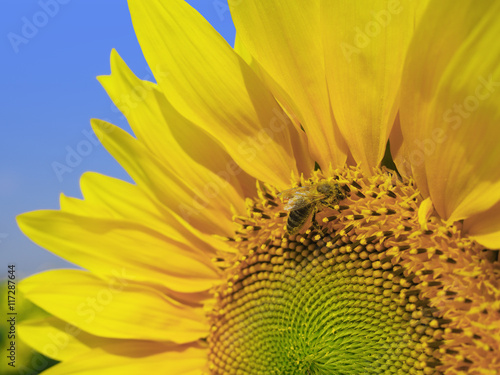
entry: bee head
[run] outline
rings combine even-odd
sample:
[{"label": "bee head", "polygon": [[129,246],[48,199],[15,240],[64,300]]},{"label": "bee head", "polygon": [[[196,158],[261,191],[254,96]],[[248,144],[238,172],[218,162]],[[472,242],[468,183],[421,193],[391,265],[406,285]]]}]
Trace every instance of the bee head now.
[{"label": "bee head", "polygon": [[333,195],[334,191],[332,184],[328,182],[324,182],[319,184],[318,183],[317,190],[318,192],[327,196]]}]

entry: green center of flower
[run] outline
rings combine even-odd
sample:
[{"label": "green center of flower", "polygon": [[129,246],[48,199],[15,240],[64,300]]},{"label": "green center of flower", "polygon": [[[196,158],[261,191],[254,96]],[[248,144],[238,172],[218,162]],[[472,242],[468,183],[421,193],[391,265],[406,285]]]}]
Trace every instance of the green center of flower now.
[{"label": "green center of flower", "polygon": [[[437,309],[431,306],[429,296],[442,292],[441,282],[432,269],[427,269],[418,259],[442,257],[443,253],[434,246],[438,238],[456,246],[460,236],[430,219],[427,228],[422,229],[418,221],[419,194],[410,181],[404,182],[387,173],[367,178],[354,169],[335,171],[336,181],[346,194],[336,205],[318,207],[317,226],[310,217],[297,234],[289,235],[285,229],[288,215],[272,187],[262,188],[261,200],[250,204],[248,218],[237,218],[241,228],[231,240],[239,250],[239,256],[221,262],[227,273],[227,281],[215,292],[216,302],[211,314],[212,330],[208,338],[210,370],[216,374],[438,374],[440,349],[448,320],[437,315]],[[326,180],[317,175],[313,179],[301,182],[303,186],[314,185]]]}]

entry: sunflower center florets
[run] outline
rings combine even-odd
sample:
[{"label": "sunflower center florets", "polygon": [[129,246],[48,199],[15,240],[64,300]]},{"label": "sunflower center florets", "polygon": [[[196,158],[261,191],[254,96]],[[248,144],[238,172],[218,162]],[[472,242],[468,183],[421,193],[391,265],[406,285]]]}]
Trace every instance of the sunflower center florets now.
[{"label": "sunflower center florets", "polygon": [[270,187],[261,187],[260,199],[249,204],[249,216],[235,218],[240,228],[230,240],[239,251],[239,257],[221,263],[227,274],[227,281],[215,292],[216,304],[210,316],[212,328],[208,341],[210,349],[209,361],[212,374],[439,374],[442,339],[449,321],[438,315],[429,298],[438,294],[442,288],[438,277],[423,261],[444,255],[437,244],[444,240],[450,246],[460,246],[459,228],[445,228],[433,219],[422,229],[417,213],[421,198],[411,181],[402,181],[396,175],[380,171],[376,176],[365,177],[359,169],[351,168],[331,172],[332,178],[325,178],[318,173],[284,193]]}]

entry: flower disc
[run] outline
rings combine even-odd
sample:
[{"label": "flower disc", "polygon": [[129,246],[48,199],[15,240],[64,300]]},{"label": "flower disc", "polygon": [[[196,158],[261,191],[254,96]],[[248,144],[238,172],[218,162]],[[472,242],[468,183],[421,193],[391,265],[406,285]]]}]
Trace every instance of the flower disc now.
[{"label": "flower disc", "polygon": [[[211,372],[217,374],[438,374],[440,349],[447,320],[442,318],[430,304],[429,295],[441,289],[441,284],[432,269],[426,269],[425,262],[417,261],[443,255],[432,246],[436,240],[446,239],[449,246],[456,246],[457,236],[452,229],[444,231],[429,221],[428,229],[422,230],[418,218],[419,194],[410,181],[403,182],[386,172],[366,179],[356,169],[335,172],[338,182],[346,192],[346,198],[333,208],[321,207],[318,216],[323,234],[306,225],[297,235],[289,236],[285,231],[286,215],[273,188],[262,188],[261,200],[249,204],[250,218],[237,218],[242,228],[232,240],[244,256],[220,262],[228,268],[226,282],[216,292],[216,305],[211,315],[212,331],[209,337]],[[322,179],[318,173],[312,180],[303,181],[302,185],[319,183]]]}]

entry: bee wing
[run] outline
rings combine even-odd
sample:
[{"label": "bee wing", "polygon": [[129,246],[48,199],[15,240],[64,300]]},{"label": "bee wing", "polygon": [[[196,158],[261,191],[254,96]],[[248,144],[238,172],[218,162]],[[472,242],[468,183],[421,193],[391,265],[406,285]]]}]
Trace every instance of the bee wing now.
[{"label": "bee wing", "polygon": [[295,187],[297,188],[293,188],[282,191],[276,195],[282,199],[289,199],[294,196],[296,191],[301,190],[305,187]]},{"label": "bee wing", "polygon": [[300,186],[302,187],[297,187],[285,190],[279,193],[278,194],[277,196],[281,198],[283,201],[287,201],[298,195],[304,196],[305,195],[311,190],[312,186]]},{"label": "bee wing", "polygon": [[295,196],[290,199],[284,207],[284,209],[288,211],[301,209],[302,208],[310,204],[313,201],[303,198],[307,195],[304,194],[303,195]]},{"label": "bee wing", "polygon": [[315,187],[311,185],[306,186],[298,187],[279,192],[278,196],[287,204],[285,204],[284,209],[289,211],[292,210],[297,210],[325,197],[323,194],[314,194],[313,196],[311,190]]}]

